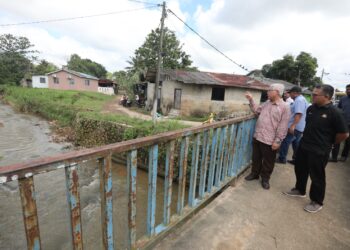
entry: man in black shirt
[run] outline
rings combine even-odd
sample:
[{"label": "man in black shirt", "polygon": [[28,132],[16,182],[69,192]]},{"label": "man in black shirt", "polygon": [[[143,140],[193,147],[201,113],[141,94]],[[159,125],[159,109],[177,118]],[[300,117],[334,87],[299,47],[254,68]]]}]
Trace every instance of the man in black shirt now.
[{"label": "man in black shirt", "polygon": [[304,208],[307,212],[315,213],[322,209],[325,192],[326,183],[325,170],[333,143],[339,143],[344,140],[349,136],[347,125],[343,115],[340,110],[332,105],[331,100],[334,93],[334,88],[329,85],[321,85],[315,87],[312,94],[313,100],[313,105],[308,108],[306,112],[306,126],[297,152],[295,165],[296,185],[292,190],[284,193],[285,195],[299,197],[305,197],[307,181],[310,174],[311,182],[310,195],[311,203]]},{"label": "man in black shirt", "polygon": [[[345,118],[349,129],[350,131],[350,85],[349,83],[346,87],[346,96],[342,97],[339,102],[338,107],[340,109],[344,112]],[[350,148],[350,137],[344,142],[344,147],[342,151],[340,161],[344,162],[346,161],[349,154]],[[332,157],[329,161],[333,162],[337,162],[338,160],[338,155],[340,148],[340,144],[335,144],[333,149],[332,152]]]}]

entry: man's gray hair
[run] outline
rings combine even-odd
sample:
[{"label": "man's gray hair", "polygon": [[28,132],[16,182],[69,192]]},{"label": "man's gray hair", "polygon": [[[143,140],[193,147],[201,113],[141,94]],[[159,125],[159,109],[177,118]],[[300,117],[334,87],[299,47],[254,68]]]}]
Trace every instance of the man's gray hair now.
[{"label": "man's gray hair", "polygon": [[271,84],[269,88],[269,90],[275,90],[280,94],[278,95],[282,96],[284,92],[284,88],[285,88],[283,84],[277,83],[273,84]]}]

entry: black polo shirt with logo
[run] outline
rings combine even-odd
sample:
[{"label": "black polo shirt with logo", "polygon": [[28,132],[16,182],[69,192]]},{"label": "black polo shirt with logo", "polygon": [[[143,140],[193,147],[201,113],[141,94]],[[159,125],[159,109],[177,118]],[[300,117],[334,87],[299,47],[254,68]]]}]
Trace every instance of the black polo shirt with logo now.
[{"label": "black polo shirt with logo", "polygon": [[348,133],[348,128],[341,110],[329,103],[329,104],[320,107],[314,104],[307,109],[306,114],[306,124],[302,139],[301,140],[300,145],[303,149],[322,155],[330,153],[331,148],[335,141],[335,137],[337,133]]}]

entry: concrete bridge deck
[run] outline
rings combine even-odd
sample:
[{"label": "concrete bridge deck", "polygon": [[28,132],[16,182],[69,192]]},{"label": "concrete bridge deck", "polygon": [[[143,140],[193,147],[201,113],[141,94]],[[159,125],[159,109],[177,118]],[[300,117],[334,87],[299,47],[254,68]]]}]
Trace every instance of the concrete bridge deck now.
[{"label": "concrete bridge deck", "polygon": [[263,189],[258,181],[246,182],[241,178],[238,182],[236,187],[229,187],[209,205],[203,209],[195,216],[168,236],[154,248],[159,250],[168,249],[176,249],[207,250],[216,249],[220,250],[249,249],[350,249],[350,160],[345,163],[329,163],[326,169],[327,175],[327,186],[325,204],[322,210],[314,215],[304,211],[303,207],[309,202],[309,198],[289,198],[280,192],[290,189],[294,185],[295,179],[293,166],[289,164],[285,165],[277,164],[271,179],[271,189],[267,191]]}]

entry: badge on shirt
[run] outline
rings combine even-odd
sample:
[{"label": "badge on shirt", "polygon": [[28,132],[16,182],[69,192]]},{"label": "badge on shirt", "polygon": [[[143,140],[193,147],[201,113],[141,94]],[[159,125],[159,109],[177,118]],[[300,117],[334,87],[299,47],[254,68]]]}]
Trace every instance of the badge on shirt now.
[{"label": "badge on shirt", "polygon": [[324,114],[320,117],[324,118],[327,118],[327,114]]}]

